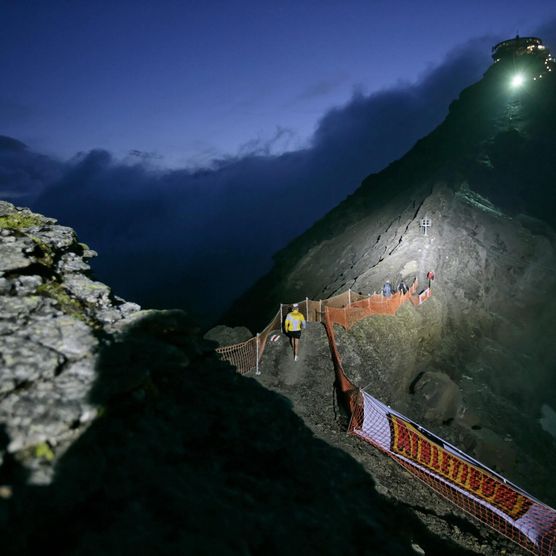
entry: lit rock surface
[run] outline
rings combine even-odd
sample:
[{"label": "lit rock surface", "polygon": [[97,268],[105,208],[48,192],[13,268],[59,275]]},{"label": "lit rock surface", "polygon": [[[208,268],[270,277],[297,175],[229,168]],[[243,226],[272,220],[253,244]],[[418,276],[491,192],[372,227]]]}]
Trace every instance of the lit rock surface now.
[{"label": "lit rock surface", "polygon": [[77,241],[74,231],[70,228],[58,225],[52,220],[0,201],[0,420],[10,441],[1,449],[13,455],[30,473],[29,483],[49,483],[58,457],[85,429],[97,410],[88,398],[96,377],[95,369],[97,353],[108,326],[139,310],[138,306],[113,297],[108,286],[92,280],[84,274],[90,267],[86,261],[93,253]]}]

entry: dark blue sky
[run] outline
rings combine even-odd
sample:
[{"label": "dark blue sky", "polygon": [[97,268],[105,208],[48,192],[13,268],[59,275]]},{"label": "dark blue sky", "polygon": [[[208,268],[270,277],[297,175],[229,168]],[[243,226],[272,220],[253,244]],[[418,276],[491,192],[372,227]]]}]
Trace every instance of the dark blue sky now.
[{"label": "dark blue sky", "polygon": [[493,41],[519,34],[528,35],[556,15],[556,3],[551,0],[458,0],[429,1],[401,0],[283,0],[277,1],[151,0],[0,0],[0,134],[15,137],[41,152],[66,160],[78,152],[102,147],[122,159],[131,149],[157,154],[156,164],[173,168],[208,164],[212,159],[243,154],[264,145],[268,152],[277,153],[309,145],[319,121],[330,108],[347,103],[355,91],[366,94],[418,81],[428,70],[442,63],[453,48],[474,38],[489,35]]},{"label": "dark blue sky", "polygon": [[[272,255],[356,189],[362,179],[400,157],[441,122],[461,90],[478,81],[490,65],[490,46],[517,33],[541,35],[554,54],[556,47],[556,3],[546,1],[430,2],[366,0],[360,1],[247,2],[56,0],[45,1],[0,0],[0,197],[53,217],[76,229],[81,239],[100,253],[94,264],[95,277],[111,285],[116,294],[149,307],[182,307],[201,312],[200,321],[206,324],[272,266]],[[149,158],[128,155],[133,150],[154,154]]]}]

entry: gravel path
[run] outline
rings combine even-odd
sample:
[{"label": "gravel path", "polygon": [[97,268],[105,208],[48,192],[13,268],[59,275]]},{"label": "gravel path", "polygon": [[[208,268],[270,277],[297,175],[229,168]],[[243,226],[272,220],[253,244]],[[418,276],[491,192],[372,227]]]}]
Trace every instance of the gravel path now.
[{"label": "gravel path", "polygon": [[255,378],[266,387],[285,396],[291,401],[293,409],[304,421],[314,434],[328,443],[345,451],[362,465],[375,481],[375,489],[381,494],[410,507],[426,526],[435,534],[453,541],[462,548],[482,555],[516,555],[527,554],[516,546],[477,522],[469,519],[467,515],[437,495],[389,458],[372,447],[347,434],[348,416],[338,404],[334,390],[334,372],[324,327],[317,323],[310,323],[302,336],[299,358],[295,362],[287,338],[282,335],[279,341],[268,343],[260,369],[261,374]]}]

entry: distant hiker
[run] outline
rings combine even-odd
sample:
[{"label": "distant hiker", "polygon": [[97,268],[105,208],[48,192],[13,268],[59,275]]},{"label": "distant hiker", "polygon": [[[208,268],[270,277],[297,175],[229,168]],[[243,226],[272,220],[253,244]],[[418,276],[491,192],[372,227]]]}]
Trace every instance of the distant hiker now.
[{"label": "distant hiker", "polygon": [[430,289],[432,281],[435,279],[435,275],[434,271],[429,271],[426,276],[426,277],[428,281],[428,286]]},{"label": "distant hiker", "polygon": [[392,286],[390,282],[390,280],[386,280],[385,284],[384,284],[382,292],[384,297],[390,298],[392,295]]},{"label": "distant hiker", "polygon": [[398,286],[397,290],[403,295],[404,295],[408,292],[409,288],[405,282],[404,280],[401,280]]},{"label": "distant hiker", "polygon": [[290,344],[292,348],[295,362],[298,358],[299,342],[301,336],[301,332],[306,326],[305,318],[298,308],[298,304],[296,302],[290,310],[286,317],[284,326],[286,334],[290,339]]}]

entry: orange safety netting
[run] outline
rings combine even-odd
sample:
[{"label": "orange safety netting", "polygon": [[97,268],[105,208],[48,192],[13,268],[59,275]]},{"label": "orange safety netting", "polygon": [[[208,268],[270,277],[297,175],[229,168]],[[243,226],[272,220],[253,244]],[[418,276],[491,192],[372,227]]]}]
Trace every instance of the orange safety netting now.
[{"label": "orange safety netting", "polygon": [[[348,330],[357,322],[362,319],[375,314],[394,315],[402,304],[407,301],[411,301],[415,304],[419,304],[429,297],[430,293],[425,294],[425,292],[431,292],[429,288],[415,299],[414,294],[417,288],[417,282],[414,282],[406,294],[397,292],[388,297],[376,293],[371,295],[365,296],[358,294],[355,301],[348,305],[341,308],[327,305],[325,309],[326,314],[329,321],[334,324],[338,324]],[[326,326],[326,318],[324,321]]]},{"label": "orange safety netting", "polygon": [[[267,342],[272,335],[280,333],[283,329],[283,322],[290,307],[292,304],[282,304],[279,311],[263,331],[247,341],[232,345],[219,347],[216,350],[224,360],[235,366],[239,373],[244,374],[253,370],[258,370],[258,366],[262,358]],[[349,304],[352,297],[356,299],[364,296],[349,290],[336,296],[323,300],[316,301],[307,299],[298,302],[300,312],[304,315],[307,322],[322,322],[325,307],[343,307]]]},{"label": "orange safety netting", "polygon": [[[372,314],[394,314],[402,303],[409,300],[415,304],[419,304],[431,295],[429,289],[418,296],[414,296],[417,286],[417,282],[414,283],[405,295],[397,293],[388,298],[376,293],[367,295],[350,290],[324,300],[317,301],[306,299],[297,303],[307,322],[324,322],[325,309],[337,309],[342,311],[335,316],[337,322],[348,328],[358,320]],[[239,373],[244,374],[252,370],[257,369],[263,355],[268,339],[274,334],[280,333],[283,329],[283,320],[292,304],[282,304],[279,311],[263,331],[247,341],[232,345],[220,347],[216,349],[223,359],[234,365]],[[347,307],[351,307],[350,313],[346,312]],[[346,314],[344,321],[340,315]]]},{"label": "orange safety netting", "polygon": [[259,335],[241,343],[228,346],[223,346],[216,349],[216,351],[220,354],[221,358],[228,362],[232,365],[236,367],[237,371],[244,374],[255,368],[257,364],[257,360],[260,360],[258,353],[260,346]]}]

